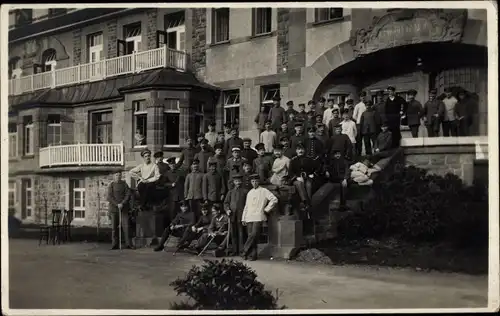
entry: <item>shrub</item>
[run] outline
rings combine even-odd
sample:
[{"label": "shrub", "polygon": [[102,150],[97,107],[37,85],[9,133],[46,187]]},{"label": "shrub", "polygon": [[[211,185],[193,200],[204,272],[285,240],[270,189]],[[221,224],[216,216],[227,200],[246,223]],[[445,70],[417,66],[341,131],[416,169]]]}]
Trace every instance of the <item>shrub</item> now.
[{"label": "shrub", "polygon": [[367,238],[380,238],[391,237],[406,241],[421,242],[454,241],[463,245],[472,242],[476,245],[487,245],[488,219],[488,208],[487,189],[479,186],[466,187],[460,178],[449,173],[444,176],[428,174],[426,170],[410,166],[403,167],[384,181],[373,184],[374,196],[359,210],[341,220],[338,227],[339,237],[350,239]]},{"label": "shrub", "polygon": [[265,290],[263,284],[256,280],[257,276],[253,270],[239,261],[229,260],[224,259],[221,261],[213,260],[204,260],[203,266],[193,266],[184,278],[179,278],[171,283],[178,295],[186,295],[190,298],[187,302],[175,303],[171,305],[171,309],[204,310],[247,310],[270,309],[283,309],[283,307],[278,308],[277,303],[278,298],[272,295],[270,291]]}]

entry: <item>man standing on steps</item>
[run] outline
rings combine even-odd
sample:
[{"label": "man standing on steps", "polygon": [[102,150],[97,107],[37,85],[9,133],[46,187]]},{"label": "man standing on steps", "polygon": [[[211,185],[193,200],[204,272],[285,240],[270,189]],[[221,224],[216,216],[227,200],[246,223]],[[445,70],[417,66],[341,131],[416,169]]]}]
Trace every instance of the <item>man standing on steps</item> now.
[{"label": "man standing on steps", "polygon": [[251,183],[253,188],[248,192],[245,205],[242,216],[242,225],[247,227],[248,237],[244,245],[242,256],[245,260],[250,256],[250,260],[253,261],[257,259],[258,245],[258,240],[261,230],[263,222],[267,220],[267,216],[266,214],[270,212],[278,202],[277,197],[272,194],[269,190],[260,186],[259,175],[255,174],[251,176]]},{"label": "man standing on steps", "polygon": [[385,110],[386,122],[390,131],[392,135],[392,148],[398,148],[400,144],[401,136],[400,128],[401,124],[401,119],[406,117],[407,109],[407,105],[406,100],[399,96],[395,94],[395,87],[391,86],[387,87],[388,93],[388,97],[385,104]]},{"label": "man standing on steps", "polygon": [[167,228],[178,213],[180,209],[180,203],[184,197],[184,184],[186,171],[179,169],[176,163],[176,157],[171,157],[166,160],[171,170],[167,170],[166,177],[166,181],[164,185],[169,189],[168,196],[168,219],[166,225]]},{"label": "man standing on steps", "polygon": [[108,187],[108,195],[109,209],[112,219],[112,246],[111,250],[119,249],[119,231],[123,228],[123,236],[126,242],[127,249],[133,249],[132,243],[129,232],[129,209],[130,189],[126,182],[122,178],[122,174],[120,170],[114,174],[114,178]]},{"label": "man standing on steps", "polygon": [[356,156],[361,156],[362,150],[362,136],[361,119],[362,115],[366,110],[365,100],[366,98],[366,92],[362,91],[360,95],[360,100],[358,104],[354,107],[353,118],[356,123],[356,129],[357,133],[355,139],[355,148]]},{"label": "man standing on steps", "polygon": [[268,116],[268,120],[271,121],[271,127],[275,132],[279,131],[280,128],[282,123],[287,121],[287,118],[285,110],[280,105],[281,97],[277,96],[273,98],[273,106],[270,110]]}]

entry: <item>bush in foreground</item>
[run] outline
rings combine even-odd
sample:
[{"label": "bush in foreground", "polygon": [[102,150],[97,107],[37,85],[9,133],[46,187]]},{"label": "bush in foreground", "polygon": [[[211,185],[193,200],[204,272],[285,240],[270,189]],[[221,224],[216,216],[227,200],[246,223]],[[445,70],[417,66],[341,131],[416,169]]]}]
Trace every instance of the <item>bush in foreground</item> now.
[{"label": "bush in foreground", "polygon": [[487,188],[478,186],[466,187],[460,178],[451,174],[443,176],[428,174],[426,170],[410,166],[404,167],[385,181],[374,184],[374,197],[364,204],[363,208],[346,217],[340,221],[338,227],[339,237],[353,240],[363,238],[395,238],[399,240],[413,242],[434,242],[451,241],[461,246],[470,245],[482,247],[487,246],[488,238],[488,195]]},{"label": "bush in foreground", "polygon": [[264,285],[260,282],[256,280],[257,276],[253,270],[244,264],[238,261],[222,259],[222,261],[214,260],[205,260],[202,266],[193,266],[184,278],[179,278],[171,283],[178,295],[185,295],[189,297],[188,301],[172,304],[170,309],[183,310],[249,310],[272,309],[282,309],[286,307],[278,307],[277,303],[278,297],[273,296],[271,292],[264,289]]}]

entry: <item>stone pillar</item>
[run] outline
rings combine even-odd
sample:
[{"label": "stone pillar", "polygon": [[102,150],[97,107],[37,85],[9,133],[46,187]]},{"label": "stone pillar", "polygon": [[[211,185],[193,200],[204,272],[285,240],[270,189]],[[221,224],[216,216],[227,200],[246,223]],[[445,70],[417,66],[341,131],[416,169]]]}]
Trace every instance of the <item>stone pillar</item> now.
[{"label": "stone pillar", "polygon": [[192,66],[195,73],[200,79],[205,79],[206,63],[206,37],[207,29],[206,31],[207,23],[206,18],[207,14],[206,12],[206,8],[197,8],[195,9],[191,9],[192,27],[192,35],[191,39],[192,41],[191,48],[192,46],[191,56]]},{"label": "stone pillar", "polygon": [[81,39],[82,33],[82,29],[80,28],[73,31],[73,65],[78,65],[82,63],[81,57],[82,53],[81,47],[82,45],[82,37]]},{"label": "stone pillar", "polygon": [[147,11],[147,26],[146,30],[147,34],[147,48],[148,50],[155,49],[156,47],[156,33],[158,24],[157,23],[157,14],[158,9],[154,8]]},{"label": "stone pillar", "polygon": [[286,8],[277,8],[277,18],[278,22],[277,29],[277,72],[282,73],[284,68],[288,68],[288,61],[289,39],[289,13],[290,9]]},{"label": "stone pillar", "polygon": [[108,21],[106,24],[107,32],[106,37],[107,35],[107,53],[106,58],[108,59],[113,58],[117,56],[117,21],[115,18],[114,20]]},{"label": "stone pillar", "polygon": [[155,96],[152,98],[147,100],[147,145],[149,149],[153,152],[160,151],[163,149],[164,137],[164,104]]}]

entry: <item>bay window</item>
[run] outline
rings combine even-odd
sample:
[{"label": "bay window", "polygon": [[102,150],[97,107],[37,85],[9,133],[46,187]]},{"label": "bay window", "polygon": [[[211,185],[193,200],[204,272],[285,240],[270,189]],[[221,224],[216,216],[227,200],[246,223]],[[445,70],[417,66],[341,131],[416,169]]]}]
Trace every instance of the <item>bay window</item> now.
[{"label": "bay window", "polygon": [[165,99],[164,118],[164,134],[164,145],[167,147],[178,147],[180,144],[180,116],[179,99]]},{"label": "bay window", "polygon": [[48,146],[62,145],[61,144],[61,122],[60,115],[49,115],[48,117],[47,128],[47,142]]},{"label": "bay window", "polygon": [[141,147],[147,145],[147,111],[146,104],[145,100],[138,100],[133,102],[134,114],[133,122],[135,135],[134,136],[134,147]]}]

